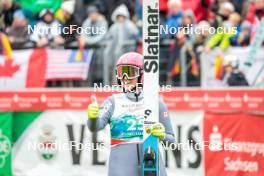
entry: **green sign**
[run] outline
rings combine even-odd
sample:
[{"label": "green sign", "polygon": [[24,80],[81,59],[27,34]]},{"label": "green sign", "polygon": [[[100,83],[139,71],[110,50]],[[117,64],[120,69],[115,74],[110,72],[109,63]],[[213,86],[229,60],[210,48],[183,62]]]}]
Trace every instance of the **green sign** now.
[{"label": "green sign", "polygon": [[11,148],[12,130],[12,113],[0,113],[1,118],[0,119],[0,175],[9,176],[11,175]]}]

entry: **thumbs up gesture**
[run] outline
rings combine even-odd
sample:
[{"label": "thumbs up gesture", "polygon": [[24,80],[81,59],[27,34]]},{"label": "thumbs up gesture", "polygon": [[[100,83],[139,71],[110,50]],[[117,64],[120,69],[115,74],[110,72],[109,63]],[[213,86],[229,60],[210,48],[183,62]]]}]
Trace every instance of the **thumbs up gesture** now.
[{"label": "thumbs up gesture", "polygon": [[96,97],[97,96],[93,95],[91,97],[92,102],[93,103],[89,104],[87,111],[88,115],[88,118],[97,118],[98,113],[99,109],[99,106],[97,102]]}]

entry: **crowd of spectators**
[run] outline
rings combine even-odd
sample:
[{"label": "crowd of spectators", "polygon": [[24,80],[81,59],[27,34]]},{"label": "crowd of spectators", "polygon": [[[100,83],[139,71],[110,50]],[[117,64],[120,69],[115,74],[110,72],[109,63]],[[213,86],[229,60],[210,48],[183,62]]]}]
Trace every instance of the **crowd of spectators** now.
[{"label": "crowd of spectators", "polygon": [[[141,51],[142,19],[142,0],[64,0],[59,9],[44,8],[38,13],[34,13],[29,10],[22,7],[17,3],[10,0],[1,0],[1,11],[0,26],[1,32],[6,34],[13,49],[33,48],[38,47],[67,48],[77,48],[81,46],[99,48],[95,53],[89,75],[90,82],[102,82],[103,78],[102,70],[106,69],[111,73],[117,58],[125,52],[130,51]],[[200,86],[200,56],[202,52],[209,53],[213,48],[218,47],[218,51],[220,55],[226,51],[230,46],[241,47],[245,47],[250,45],[256,34],[256,29],[264,15],[264,0],[195,0],[188,2],[181,0],[160,0],[160,22],[161,26],[180,29],[175,33],[161,34],[161,42],[167,43],[168,56],[165,60],[167,66],[166,71],[166,82],[175,86],[180,86],[180,59],[183,47],[186,58],[186,62],[187,86]],[[236,26],[236,33],[218,33],[212,34],[207,30],[211,28],[217,29],[222,27],[229,29]],[[182,27],[190,27],[202,29],[204,32],[197,34],[185,34]],[[75,28],[91,29],[80,34]],[[61,31],[62,27],[68,27],[69,31],[66,33]],[[110,76],[105,81],[114,82],[114,78]],[[33,30],[29,34],[29,25]],[[228,85],[238,85],[232,83]],[[234,78],[226,78],[231,80]],[[243,85],[247,85],[246,81]]]}]

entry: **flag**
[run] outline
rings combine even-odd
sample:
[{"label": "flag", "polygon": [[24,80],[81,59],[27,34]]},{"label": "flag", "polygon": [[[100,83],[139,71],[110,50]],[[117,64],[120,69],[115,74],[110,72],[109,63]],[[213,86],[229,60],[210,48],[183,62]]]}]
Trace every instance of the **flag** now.
[{"label": "flag", "polygon": [[174,76],[178,75],[180,72],[180,65],[179,60],[178,58],[175,62],[175,63],[171,70],[171,75]]},{"label": "flag", "polygon": [[192,58],[191,61],[191,71],[192,75],[197,76],[199,75],[199,66],[197,62],[197,59],[196,58]]},{"label": "flag", "polygon": [[223,69],[223,57],[219,55],[217,55],[215,59],[215,79],[217,80],[221,80],[222,75],[224,70]]},{"label": "flag", "polygon": [[36,88],[45,86],[45,78],[46,58],[45,49],[24,50],[12,51],[9,42],[7,38],[4,34],[0,34],[1,39],[1,43],[3,50],[2,54],[0,56],[0,90],[10,90],[28,88]]},{"label": "flag", "polygon": [[76,49],[74,50],[57,50],[47,49],[47,55],[48,59],[47,64],[47,69],[45,78],[48,80],[66,80],[70,79],[81,80],[86,80],[88,75],[89,67],[90,63],[92,59],[93,52],[91,49],[81,50]]},{"label": "flag", "polygon": [[6,39],[2,39],[3,55],[0,55],[0,90],[17,90],[25,88],[38,88],[45,87],[46,80],[86,80],[88,75],[89,67],[92,57],[93,53],[91,49],[77,50],[67,50],[39,48],[34,49],[30,49],[16,50],[12,51],[9,47]]},{"label": "flag", "polygon": [[3,54],[8,60],[12,59],[12,50],[10,44],[6,35],[2,33],[1,34],[1,43],[3,47],[2,46],[3,50]]}]

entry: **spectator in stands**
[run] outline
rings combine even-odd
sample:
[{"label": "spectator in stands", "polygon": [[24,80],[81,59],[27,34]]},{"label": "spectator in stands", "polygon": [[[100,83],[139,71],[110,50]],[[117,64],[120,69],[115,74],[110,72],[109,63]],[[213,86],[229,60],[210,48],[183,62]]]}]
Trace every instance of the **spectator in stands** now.
[{"label": "spectator in stands", "polygon": [[255,8],[256,6],[255,13],[257,18],[260,19],[264,17],[264,0],[255,0]]},{"label": "spectator in stands", "polygon": [[142,0],[135,0],[135,15],[137,19],[138,20],[142,21],[142,11],[143,9],[142,4]]},{"label": "spectator in stands", "polygon": [[216,28],[220,26],[222,26],[224,21],[228,20],[229,16],[235,11],[235,9],[232,3],[228,2],[221,2],[223,3],[219,3],[220,8],[219,9],[215,14],[211,14],[209,15],[214,16],[214,20],[210,19],[210,24],[211,26]]},{"label": "spectator in stands", "polygon": [[224,57],[224,73],[222,77],[223,83],[229,86],[248,86],[248,83],[244,74],[239,68],[239,59],[236,57],[238,56],[228,55]]},{"label": "spectator in stands", "polygon": [[41,21],[37,23],[36,27],[35,27],[32,35],[31,36],[31,40],[35,43],[37,47],[43,47],[47,46],[60,45],[64,43],[64,41],[62,37],[60,35],[61,32],[60,29],[61,26],[58,21],[54,20],[53,14],[52,10],[48,9],[43,9],[39,14]]},{"label": "spectator in stands", "polygon": [[253,24],[253,25],[259,22],[262,17],[264,17],[264,0],[255,0],[250,4],[246,18],[246,20],[247,20]]},{"label": "spectator in stands", "polygon": [[28,32],[27,24],[27,20],[22,10],[17,10],[14,14],[12,25],[12,26],[7,28],[6,30],[7,36],[11,45],[12,48],[14,49],[18,49],[26,47],[34,47],[32,46],[34,45],[30,44],[30,40]]},{"label": "spectator in stands", "polygon": [[100,14],[96,6],[89,6],[87,9],[88,18],[83,22],[82,27],[82,28],[84,31],[82,34],[82,39],[84,39],[86,45],[89,45],[100,44],[100,43],[104,37],[107,31],[108,27],[106,19]]},{"label": "spectator in stands", "polygon": [[196,17],[197,22],[199,22],[203,20],[207,20],[207,15],[210,5],[214,2],[211,0],[193,0],[189,2],[187,1],[185,8],[186,8],[186,5],[187,7],[192,9]]},{"label": "spectator in stands", "polygon": [[246,7],[247,1],[245,0],[228,0],[234,5],[235,11],[236,12],[240,14],[244,17],[244,16],[246,12]]},{"label": "spectator in stands", "polygon": [[235,12],[230,15],[229,20],[224,22],[222,28],[219,28],[219,30],[217,30],[217,32],[210,40],[207,44],[205,50],[207,52],[208,52],[213,48],[218,45],[219,45],[221,50],[224,51],[230,46],[232,37],[236,37],[236,35],[239,35],[240,29],[239,23],[240,23],[241,18],[239,14]]},{"label": "spectator in stands", "polygon": [[[170,28],[176,28],[180,27],[181,23],[181,19],[183,15],[182,5],[182,1],[180,0],[169,0],[168,3],[168,16],[166,24],[170,30]],[[174,37],[172,36],[171,36],[172,38]]]},{"label": "spectator in stands", "polygon": [[200,86],[200,56],[203,50],[204,46],[204,45],[207,41],[209,36],[210,36],[209,29],[211,27],[209,23],[206,21],[200,21],[197,26],[198,30],[197,29],[198,33],[196,35],[194,40],[190,40],[190,42],[186,44],[186,54],[187,67],[186,65],[187,71],[187,86]]},{"label": "spectator in stands", "polygon": [[196,27],[198,31],[198,32],[195,37],[195,40],[191,43],[195,45],[196,46],[192,48],[196,48],[194,52],[196,52],[200,54],[203,50],[204,46],[206,42],[210,36],[211,34],[209,32],[210,27],[211,27],[209,22],[205,21],[200,21]]},{"label": "spectator in stands", "polygon": [[228,20],[228,18],[235,10],[233,4],[229,2],[225,2],[220,5],[219,13],[219,17],[220,17],[222,21],[224,21]]},{"label": "spectator in stands", "polygon": [[[257,29],[260,24],[261,19],[264,18],[264,0],[255,0],[249,5],[249,9],[247,14],[246,19],[247,20],[252,24],[251,31],[251,40],[252,42],[257,34]],[[264,45],[264,42],[261,44]]]},{"label": "spectator in stands", "polygon": [[165,23],[167,19],[168,9],[168,0],[162,0],[158,1],[160,2],[159,6],[160,10],[159,13],[160,11],[160,22],[161,24]]},{"label": "spectator in stands", "polygon": [[[183,14],[180,26],[183,27],[185,27],[185,29],[189,29],[193,28],[193,30],[196,26],[196,19],[194,14],[192,10],[189,9],[183,12],[185,13]],[[185,35],[186,39],[188,40],[194,37],[195,35],[195,34],[190,32],[189,34],[186,30]]]},{"label": "spectator in stands", "polygon": [[[104,16],[100,14],[96,6],[89,6],[87,9],[88,18],[83,22],[82,27],[84,29],[84,33],[83,31],[80,41],[84,43],[84,45],[88,46],[95,47],[93,57],[95,59],[92,59],[90,67],[88,76],[88,80],[90,84],[94,83],[98,83],[102,82],[102,72],[103,68],[102,67],[103,63],[103,59],[102,55],[104,47],[102,42],[108,29],[108,25],[106,20]],[[96,47],[94,45],[98,46],[100,47]]]},{"label": "spectator in stands", "polygon": [[240,46],[245,47],[243,46],[248,46],[250,43],[251,30],[252,26],[248,21],[244,21],[241,26],[241,30],[238,34],[233,37],[230,38],[231,45],[236,46]]},{"label": "spectator in stands", "polygon": [[183,51],[183,47],[187,44],[189,40],[193,39],[195,36],[188,32],[187,30],[190,29],[195,26],[196,21],[193,13],[192,10],[186,10],[183,15],[182,18],[179,28],[180,30],[174,36],[173,43],[171,43],[171,45],[169,53],[169,58],[167,67],[168,75],[167,82],[173,85],[178,86],[179,86],[180,82],[180,72],[181,66],[180,68],[181,59],[179,59],[183,56],[181,54]]},{"label": "spectator in stands", "polygon": [[4,23],[5,27],[8,27],[12,25],[14,14],[16,10],[20,9],[20,6],[16,3],[12,2],[12,0],[3,0],[1,5],[2,5],[3,10],[2,10],[1,14],[1,18],[3,18]]},{"label": "spectator in stands", "polygon": [[117,7],[123,4],[126,6],[129,13],[129,18],[134,16],[135,12],[135,4],[134,0],[98,0],[97,4],[99,8],[102,13],[106,18],[109,25],[111,26],[114,21],[112,19],[112,15]]},{"label": "spectator in stands", "polygon": [[111,40],[116,47],[116,52],[114,52],[118,55],[122,55],[123,53],[122,51],[121,53],[118,51],[121,51],[124,43],[122,43],[128,40],[132,40],[134,41],[138,39],[139,39],[138,32],[139,34],[139,32],[135,24],[130,20],[130,16],[127,7],[124,5],[120,5],[120,6],[116,8],[112,15],[112,21],[114,21],[114,24],[110,27],[107,38]]},{"label": "spectator in stands", "polygon": [[[139,38],[139,31],[135,24],[131,21],[129,17],[130,17],[127,7],[123,4],[116,8],[112,15],[112,19],[114,23],[110,28],[108,32],[106,37],[107,41],[107,44],[105,52],[105,60],[106,58],[108,59],[104,62],[110,67],[109,73],[113,73],[114,65],[112,64],[116,63],[116,59],[117,59],[124,53],[130,51],[135,51],[136,49],[136,42]],[[114,78],[110,80],[112,81],[117,80],[113,77]],[[108,74],[111,75],[113,74]]]},{"label": "spectator in stands", "polygon": [[216,14],[218,14],[219,10],[221,5],[226,2],[230,2],[230,0],[213,0],[212,4],[211,5],[210,10],[214,12]]},{"label": "spectator in stands", "polygon": [[63,36],[64,40],[65,47],[78,47],[78,43],[77,41],[79,36],[76,29],[79,27],[81,27],[81,22],[78,17],[77,18],[74,14],[75,1],[73,0],[67,0],[69,1],[64,1],[61,6],[61,10],[63,18],[64,24],[63,22],[64,27],[69,29],[70,30],[66,32],[68,33],[62,33],[62,38]]},{"label": "spectator in stands", "polygon": [[[159,7],[160,23],[161,25],[165,25],[167,20],[168,8],[168,0],[160,0],[159,3],[160,1]],[[137,22],[138,26],[142,26],[142,9],[143,11],[142,6],[142,2],[144,1],[140,0],[135,0],[135,14],[136,20],[138,20]]]}]

